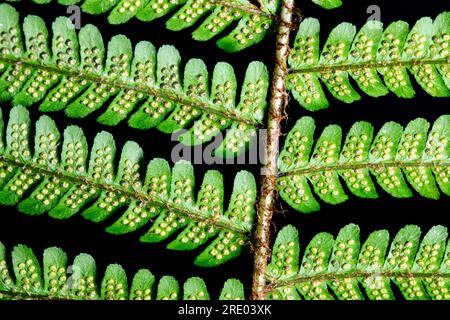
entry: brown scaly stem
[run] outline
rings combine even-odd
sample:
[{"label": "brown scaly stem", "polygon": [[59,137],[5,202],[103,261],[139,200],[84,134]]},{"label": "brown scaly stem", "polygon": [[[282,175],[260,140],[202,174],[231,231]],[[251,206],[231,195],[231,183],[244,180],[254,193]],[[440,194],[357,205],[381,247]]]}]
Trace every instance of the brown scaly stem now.
[{"label": "brown scaly stem", "polygon": [[266,154],[266,163],[263,169],[261,181],[261,197],[258,206],[258,221],[255,232],[254,269],[253,275],[252,300],[261,300],[265,299],[266,285],[265,273],[270,252],[270,226],[275,205],[276,195],[277,162],[279,153],[279,138],[281,134],[280,123],[283,117],[283,113],[288,101],[288,96],[286,90],[286,80],[288,73],[287,60],[289,53],[289,41],[294,8],[294,0],[283,0],[281,4],[280,17],[280,21],[277,35],[276,56],[276,61],[272,82],[270,106],[268,116]]}]

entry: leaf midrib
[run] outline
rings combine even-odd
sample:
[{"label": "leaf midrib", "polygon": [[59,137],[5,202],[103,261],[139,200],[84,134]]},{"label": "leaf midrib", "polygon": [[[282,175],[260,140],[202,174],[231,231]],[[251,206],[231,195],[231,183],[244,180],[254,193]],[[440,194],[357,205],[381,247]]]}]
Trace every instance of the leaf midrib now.
[{"label": "leaf midrib", "polygon": [[87,81],[93,84],[102,84],[122,89],[134,90],[138,93],[142,93],[150,96],[159,97],[170,101],[197,109],[207,113],[214,114],[221,118],[225,118],[257,128],[263,126],[263,123],[250,118],[244,117],[238,112],[231,110],[227,107],[222,105],[216,105],[210,102],[190,98],[184,93],[169,89],[164,89],[154,85],[141,85],[133,82],[129,83],[120,79],[114,80],[98,75],[94,75],[89,73],[85,73],[81,70],[67,69],[62,69],[50,64],[44,65],[32,60],[20,58],[5,57],[0,55],[0,63],[4,63],[10,65],[19,65],[52,73]]},{"label": "leaf midrib", "polygon": [[[50,292],[43,290],[43,293],[32,292],[26,291],[17,286],[10,286],[9,291],[4,289],[0,289],[0,294],[7,295],[10,301],[11,299],[16,300],[72,300],[88,300],[86,299],[80,298],[73,294],[69,294],[66,296],[58,294],[50,294]],[[88,299],[91,300],[93,299]]]},{"label": "leaf midrib", "polygon": [[404,169],[409,167],[416,168],[427,168],[450,167],[450,160],[442,161],[436,161],[424,162],[422,159],[414,161],[398,161],[384,162],[372,163],[368,162],[354,163],[341,163],[329,165],[315,166],[309,166],[301,169],[293,170],[289,170],[279,173],[278,176],[279,178],[288,176],[297,175],[305,175],[324,172],[329,171],[352,170],[365,169],[371,169],[375,170],[385,168],[399,168]]},{"label": "leaf midrib", "polygon": [[324,73],[335,71],[355,71],[363,69],[391,68],[398,67],[409,67],[417,65],[429,65],[450,64],[450,57],[447,58],[427,59],[394,60],[396,61],[375,61],[356,63],[348,63],[332,64],[328,65],[324,64],[319,64],[314,66],[310,66],[295,68],[291,68],[289,73],[293,74]]},{"label": "leaf midrib", "polygon": [[284,286],[292,286],[301,283],[319,281],[331,281],[349,279],[366,279],[372,277],[379,277],[392,279],[393,278],[406,278],[423,279],[432,278],[437,279],[441,278],[450,279],[450,272],[441,272],[438,270],[434,272],[425,272],[403,271],[370,271],[372,272],[357,270],[344,272],[319,273],[314,275],[301,275],[297,274],[288,279],[277,281],[274,277],[267,276],[269,292]]},{"label": "leaf midrib", "polygon": [[208,225],[214,226],[222,230],[227,230],[240,235],[246,239],[249,231],[243,227],[231,224],[223,215],[214,218],[214,214],[208,215],[197,209],[190,208],[190,209],[177,205],[170,201],[157,197],[153,197],[140,191],[131,189],[126,189],[112,182],[99,182],[92,178],[87,176],[82,176],[65,172],[59,169],[51,170],[46,167],[39,166],[31,161],[27,161],[2,154],[0,156],[0,164],[6,164],[17,168],[20,170],[29,170],[35,174],[39,174],[45,177],[53,177],[73,185],[87,185],[93,188],[106,192],[113,192],[125,196],[128,201],[136,200],[141,202],[145,205],[154,205],[187,217],[193,221],[204,222]]}]

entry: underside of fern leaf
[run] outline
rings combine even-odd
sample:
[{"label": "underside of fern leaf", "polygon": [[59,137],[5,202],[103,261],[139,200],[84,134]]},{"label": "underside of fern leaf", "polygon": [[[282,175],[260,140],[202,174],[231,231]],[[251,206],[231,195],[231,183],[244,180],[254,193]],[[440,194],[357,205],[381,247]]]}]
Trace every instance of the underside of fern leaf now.
[{"label": "underside of fern leaf", "polygon": [[50,37],[43,20],[36,16],[25,17],[22,29],[17,11],[5,3],[0,7],[0,19],[5,22],[0,28],[0,101],[12,101],[13,105],[29,106],[38,103],[41,111],[48,112],[64,110],[69,117],[83,118],[104,107],[104,112],[97,120],[104,125],[113,126],[127,118],[130,126],[137,129],[149,129],[155,127],[166,134],[187,130],[179,138],[185,145],[197,145],[209,141],[227,128],[223,143],[214,151],[217,156],[232,157],[244,152],[264,118],[268,85],[268,71],[262,62],[254,62],[249,65],[241,91],[240,104],[234,105],[238,88],[233,68],[229,64],[221,62],[216,65],[210,86],[208,70],[201,59],[191,59],[186,63],[183,82],[181,78],[181,59],[177,49],[172,46],[163,46],[157,51],[149,41],[138,42],[133,53],[131,43],[124,35],[113,36],[105,49],[102,37],[97,28],[91,25],[84,26],[77,35],[69,18],[59,17],[53,24],[52,48],[48,48]]},{"label": "underside of fern leaf", "polygon": [[448,234],[447,228],[440,226],[432,227],[421,241],[421,230],[417,226],[409,225],[401,229],[389,245],[389,234],[387,230],[376,231],[370,234],[361,247],[360,240],[360,231],[358,226],[351,224],[341,229],[336,239],[328,233],[319,233],[311,241],[304,251],[303,258],[300,263],[300,249],[298,232],[293,226],[286,226],[279,233],[274,245],[271,262],[268,267],[267,274],[268,288],[267,299],[285,299],[330,300],[334,299],[345,300],[391,300],[396,298],[392,289],[392,283],[396,284],[405,300],[450,300],[450,243],[446,246]]},{"label": "underside of fern leaf", "polygon": [[[246,0],[115,0],[108,1],[102,0],[83,0],[67,1],[61,0],[57,2],[65,5],[80,4],[83,11],[90,14],[101,14],[109,12],[108,21],[112,24],[122,24],[134,17],[142,21],[147,22],[172,14],[171,18],[166,22],[166,26],[169,30],[178,31],[200,24],[192,34],[192,38],[199,41],[208,41],[224,33],[229,33],[224,37],[220,38],[217,42],[217,46],[228,52],[237,52],[256,44],[263,40],[267,34],[271,33],[275,22],[275,15],[279,4],[279,0],[264,0],[257,6]],[[33,1],[37,3],[43,3],[40,1]]]},{"label": "underside of fern leaf", "polygon": [[407,22],[400,21],[392,23],[383,31],[383,24],[377,21],[368,21],[356,35],[356,28],[348,23],[342,23],[333,30],[320,53],[319,42],[320,25],[318,20],[313,18],[305,19],[300,26],[289,58],[290,74],[288,81],[288,86],[294,97],[305,109],[313,111],[329,107],[329,103],[321,84],[323,82],[334,98],[346,103],[353,103],[361,98],[350,81],[350,77],[363,92],[372,97],[380,97],[392,92],[400,98],[414,98],[415,91],[410,80],[409,72],[426,93],[434,97],[450,97],[450,67],[449,63],[450,23],[450,12],[443,12],[434,21],[429,18],[421,18],[410,31]]},{"label": "underside of fern leaf", "polygon": [[406,182],[423,197],[437,200],[440,195],[439,189],[446,195],[450,195],[450,115],[445,115],[438,118],[430,130],[430,124],[425,120],[420,118],[410,122],[404,130],[398,123],[387,122],[374,138],[374,128],[368,122],[358,122],[353,125],[342,143],[342,131],[339,126],[331,125],[324,129],[313,150],[315,125],[314,120],[309,117],[304,117],[299,120],[287,137],[284,148],[280,154],[278,186],[282,198],[296,210],[306,213],[317,211],[321,208],[310,189],[309,182],[313,187],[314,191],[321,200],[330,204],[340,204],[348,198],[339,178],[344,180],[349,192],[359,197],[371,199],[379,197],[371,175],[375,177],[377,182],[385,192],[396,198],[407,198],[413,195]]},{"label": "underside of fern leaf", "polygon": [[[217,41],[217,46],[228,52],[237,52],[261,42],[267,35],[271,33],[276,23],[276,14],[280,4],[280,0],[258,0],[258,6],[247,0],[58,0],[58,3],[65,5],[81,4],[81,9],[85,12],[91,14],[101,14],[109,12],[108,21],[112,24],[120,24],[125,23],[134,17],[142,21],[147,22],[172,14],[171,18],[165,23],[168,30],[177,31],[192,27],[201,21],[200,25],[192,34],[192,38],[199,41],[208,41],[232,29],[227,35]],[[341,6],[341,0],[311,0],[326,9],[332,9]],[[32,0],[36,3],[43,4],[51,1]]]},{"label": "underside of fern leaf", "polygon": [[[180,231],[178,237],[169,243],[168,248],[176,250],[193,250],[214,239],[210,245],[196,258],[195,263],[202,266],[215,266],[237,256],[247,243],[247,236],[251,229],[255,213],[256,185],[253,175],[243,170],[237,174],[227,211],[223,214],[224,191],[222,175],[215,170],[207,171],[195,202],[194,187],[195,178],[192,165],[186,161],[178,161],[172,170],[164,159],[154,159],[147,165],[145,181],[141,181],[143,150],[135,143],[130,141],[124,145],[116,171],[115,166],[116,147],[113,137],[107,132],[100,132],[94,140],[87,167],[88,145],[81,128],[70,126],[64,131],[63,140],[54,122],[48,116],[42,116],[36,124],[36,130],[32,132],[28,111],[22,107],[15,107],[11,111],[5,137],[2,123],[0,151],[0,205],[18,205],[19,211],[32,215],[38,215],[48,212],[51,217],[64,220],[80,212],[85,218],[95,222],[103,221],[121,210],[123,215],[106,230],[114,234],[122,234],[134,231],[152,222],[152,226],[146,234],[141,237],[141,241],[152,243],[159,242]],[[29,138],[34,136],[34,152],[31,151]]]},{"label": "underside of fern leaf", "polygon": [[[138,300],[149,300],[153,299],[162,300],[210,300],[209,294],[205,282],[200,278],[196,277],[188,278],[181,289],[176,279],[171,276],[164,276],[157,282],[154,275],[148,269],[141,269],[135,274],[131,283],[128,282],[126,272],[119,264],[110,264],[106,269],[101,279],[97,273],[96,263],[92,256],[82,253],[75,257],[73,264],[69,265],[66,253],[58,247],[47,248],[43,253],[42,266],[29,246],[17,245],[11,253],[11,270],[9,266],[7,254],[4,244],[0,243],[0,300]],[[242,283],[235,279],[228,279],[221,290],[219,300],[244,300],[244,292]]]}]

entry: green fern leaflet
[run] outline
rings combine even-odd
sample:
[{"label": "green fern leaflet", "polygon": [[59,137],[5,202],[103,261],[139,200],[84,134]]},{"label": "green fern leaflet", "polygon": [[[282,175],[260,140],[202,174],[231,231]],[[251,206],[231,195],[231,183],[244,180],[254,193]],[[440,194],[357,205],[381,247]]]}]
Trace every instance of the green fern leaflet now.
[{"label": "green fern leaflet", "polygon": [[[0,169],[0,205],[18,205],[18,210],[29,215],[40,215],[46,212],[53,218],[66,219],[80,212],[85,218],[94,222],[104,221],[120,211],[124,211],[121,217],[106,230],[112,234],[121,234],[132,232],[153,222],[148,232],[141,237],[141,241],[151,243],[159,242],[180,231],[178,237],[167,245],[172,250],[193,250],[213,240],[211,244],[196,258],[195,263],[202,266],[216,266],[238,256],[245,245],[255,217],[256,183],[252,174],[243,170],[237,174],[227,211],[223,213],[224,191],[222,175],[214,169],[206,173],[196,200],[194,195],[195,179],[193,167],[188,161],[178,161],[171,171],[169,164],[164,159],[154,159],[147,165],[145,181],[140,178],[144,151],[134,142],[128,142],[124,145],[116,171],[116,145],[111,134],[102,131],[95,137],[88,162],[88,144],[82,130],[74,125],[65,129],[62,140],[54,121],[44,115],[37,121],[34,134],[31,127],[28,111],[22,107],[15,107],[11,111],[5,134],[1,120]],[[34,152],[30,147],[30,137],[34,137]]]},{"label": "green fern leaflet", "polygon": [[[232,32],[217,41],[217,46],[228,52],[237,52],[261,42],[268,34],[272,33],[273,28],[276,24],[276,16],[281,0],[258,0],[258,6],[247,0],[58,0],[57,2],[63,5],[81,4],[81,8],[84,12],[97,15],[109,12],[108,21],[112,24],[122,24],[134,17],[144,22],[149,22],[174,13],[166,23],[168,30],[179,31],[201,24],[192,32],[192,38],[198,41],[208,41],[226,32],[231,27]],[[326,9],[332,9],[341,6],[341,0],[311,0]],[[52,0],[31,0],[39,4],[47,4]],[[14,2],[19,0],[8,0]]]},{"label": "green fern leaflet", "polygon": [[[261,1],[261,5],[257,6],[246,0],[233,0],[229,1],[219,0],[90,0],[59,0],[58,2],[65,5],[81,4],[81,8],[84,12],[97,15],[109,12],[108,21],[112,24],[120,24],[125,23],[134,17],[144,22],[149,22],[165,16],[172,15],[166,22],[166,26],[169,30],[178,31],[200,24],[192,34],[192,38],[199,41],[208,41],[226,32],[231,27],[232,31],[217,41],[217,46],[228,52],[237,52],[260,42],[268,34],[272,32],[275,21],[275,15],[280,1],[265,0]],[[47,1],[32,0],[36,3],[42,4],[51,2]]]},{"label": "green fern leaflet", "polygon": [[389,246],[389,233],[385,230],[372,232],[361,247],[359,226],[350,224],[341,229],[336,239],[328,233],[319,233],[311,241],[304,251],[303,258],[299,263],[300,249],[298,232],[293,226],[286,226],[278,234],[273,250],[271,262],[268,267],[267,274],[269,292],[267,294],[267,299],[288,299],[295,300],[303,298],[307,300],[361,300],[367,298],[371,300],[391,300],[396,298],[391,287],[393,282],[406,300],[450,300],[450,244],[446,246],[448,234],[447,228],[440,226],[432,227],[421,241],[421,229],[413,225],[406,226],[399,231]]},{"label": "green fern leaflet", "polygon": [[[12,269],[8,268],[7,253],[4,245],[0,242],[0,300],[138,300],[149,300],[153,299],[162,300],[210,300],[209,294],[205,282],[200,278],[196,277],[188,278],[181,289],[176,279],[171,276],[162,276],[157,283],[154,275],[148,269],[141,269],[135,274],[131,283],[128,282],[126,272],[119,264],[110,264],[106,269],[102,278],[98,275],[95,261],[92,256],[82,253],[75,257],[72,265],[68,265],[68,257],[64,251],[56,247],[49,248],[44,251],[41,265],[33,252],[29,247],[22,245],[16,245],[11,254]],[[244,292],[242,283],[235,279],[229,279],[224,285],[219,298],[221,300],[244,300]]]},{"label": "green fern leaflet", "polygon": [[324,83],[334,98],[346,103],[352,103],[362,98],[350,82],[351,77],[363,92],[372,97],[380,97],[392,92],[400,98],[413,98],[415,94],[408,72],[412,74],[423,90],[433,97],[450,97],[450,85],[449,47],[450,39],[450,12],[443,12],[434,21],[429,18],[421,18],[410,31],[407,22],[400,21],[392,23],[383,31],[383,24],[377,21],[368,21],[356,35],[356,29],[352,24],[343,23],[333,29],[320,54],[319,41],[320,24],[318,20],[313,18],[305,19],[300,25],[289,61],[291,72],[288,82],[288,86],[298,103],[306,109],[312,111],[328,108],[329,104],[320,81]]},{"label": "green fern leaflet", "polygon": [[186,63],[183,82],[181,76],[181,58],[177,49],[172,46],[163,46],[157,51],[150,42],[142,41],[137,44],[133,54],[131,42],[123,35],[113,36],[105,49],[101,35],[97,28],[91,25],[84,26],[77,36],[74,27],[67,17],[58,17],[52,26],[53,34],[51,38],[43,20],[36,16],[27,16],[21,28],[17,11],[5,3],[0,7],[0,20],[6,22],[0,26],[0,102],[11,101],[13,105],[29,106],[38,103],[40,111],[49,112],[64,110],[68,117],[83,118],[102,108],[106,109],[97,120],[103,125],[114,126],[128,118],[129,126],[139,129],[148,129],[156,127],[167,134],[187,129],[180,139],[185,145],[197,145],[209,141],[227,128],[227,133],[222,143],[214,153],[219,156],[232,157],[245,151],[265,116],[268,81],[268,69],[260,62],[254,62],[249,65],[241,91],[239,105],[235,104],[238,87],[233,69],[228,63],[218,63],[214,70],[211,85],[207,68],[201,59],[191,59]]},{"label": "green fern leaflet", "polygon": [[414,196],[406,182],[423,197],[437,200],[440,195],[439,189],[446,195],[450,195],[450,115],[445,115],[438,118],[430,130],[430,124],[425,120],[420,118],[410,122],[405,128],[394,122],[387,122],[374,138],[374,128],[368,122],[358,122],[353,125],[342,143],[342,129],[335,125],[328,126],[316,142],[313,152],[315,124],[311,117],[302,117],[296,124],[287,137],[284,148],[280,154],[278,188],[283,199],[296,210],[306,213],[318,211],[320,206],[309,186],[310,182],[316,194],[323,201],[330,204],[339,204],[349,199],[340,182],[340,178],[344,180],[350,192],[358,197],[372,199],[377,198],[378,194],[371,176],[375,177],[377,182],[384,191],[396,198],[408,198]]}]

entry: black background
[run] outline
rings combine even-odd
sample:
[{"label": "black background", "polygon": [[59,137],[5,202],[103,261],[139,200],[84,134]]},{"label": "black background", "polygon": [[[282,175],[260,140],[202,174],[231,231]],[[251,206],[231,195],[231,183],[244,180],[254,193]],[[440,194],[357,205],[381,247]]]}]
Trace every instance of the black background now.
[{"label": "black background", "polygon": [[[140,268],[149,268],[157,278],[167,274],[175,276],[182,284],[189,276],[200,276],[206,281],[212,298],[216,298],[225,280],[232,277],[240,279],[245,284],[246,294],[251,292],[252,257],[249,253],[224,265],[213,269],[198,268],[191,263],[199,252],[177,252],[164,249],[167,242],[154,245],[143,244],[138,241],[139,237],[146,229],[124,236],[110,235],[102,230],[119,217],[120,213],[102,224],[95,224],[76,216],[66,221],[59,221],[45,216],[31,217],[17,212],[15,207],[0,207],[0,239],[9,249],[20,242],[33,248],[37,256],[41,257],[43,250],[50,246],[59,246],[67,252],[70,262],[78,253],[85,252],[91,254],[97,262],[100,275],[109,263],[120,263],[127,271],[130,278]],[[418,224],[425,233],[431,226],[438,224],[447,225],[450,199],[444,196],[438,202],[417,196],[413,199],[397,200],[390,197],[380,190],[380,200],[362,200],[352,196],[346,203],[336,206],[323,204],[320,213],[305,215],[294,211],[282,202],[274,219],[273,232],[290,223],[299,228],[302,249],[316,233],[326,231],[336,235],[340,228],[349,223],[360,224],[363,240],[372,231],[379,229],[388,229],[392,236],[401,227],[407,224]],[[355,121],[362,120],[370,121],[378,130],[385,122],[393,120],[405,126],[408,121],[421,116],[431,122],[449,110],[448,100],[429,97],[422,89],[418,88],[416,98],[411,100],[402,100],[391,94],[385,97],[374,99],[362,94],[363,100],[348,106],[330,98],[331,105],[329,109],[312,114],[305,111],[293,99],[288,107],[289,118],[282,123],[284,133],[288,132],[298,118],[304,115],[314,116],[319,130],[332,123],[341,125],[345,133]],[[237,54],[228,54],[217,48],[213,42],[203,43],[191,40],[190,33],[193,29],[180,32],[171,32],[164,28],[164,18],[147,24],[134,19],[124,25],[112,26],[106,22],[106,15],[94,16],[82,13],[81,24],[91,23],[99,27],[106,43],[112,35],[123,33],[135,44],[141,40],[150,40],[157,48],[166,43],[174,45],[179,49],[184,62],[191,58],[203,58],[211,71],[215,63],[223,60],[232,64],[241,84],[248,63],[254,60],[263,61],[273,70],[274,36],[268,37],[260,44]],[[400,19],[413,25],[416,20],[424,16],[434,18],[441,12],[449,9],[448,2],[440,0],[416,1],[406,1],[344,0],[344,6],[336,10],[326,11],[306,0],[297,1],[305,17],[317,17],[321,22],[322,42],[334,26],[343,21],[353,22],[359,29],[369,17],[366,10],[369,5],[375,4],[381,7],[381,18],[385,25]],[[156,130],[140,131],[129,128],[125,123],[112,128],[104,127],[94,121],[101,112],[82,120],[69,119],[62,113],[50,114],[61,130],[69,124],[76,124],[82,127],[90,142],[99,130],[106,130],[114,134],[118,147],[128,140],[134,140],[143,147],[148,161],[154,157],[161,157],[169,160],[172,148],[175,144],[170,137]],[[12,4],[20,11],[22,20],[27,14],[40,15],[49,25],[57,16],[66,15],[66,7],[57,4],[37,5],[27,1]],[[199,185],[206,170],[217,169],[224,174],[226,193],[229,197],[235,173],[243,169],[251,171],[258,177],[260,169],[258,165],[196,165],[195,170]],[[29,109],[34,120],[41,115],[34,106]],[[5,114],[10,107],[7,103],[2,108]]]}]

